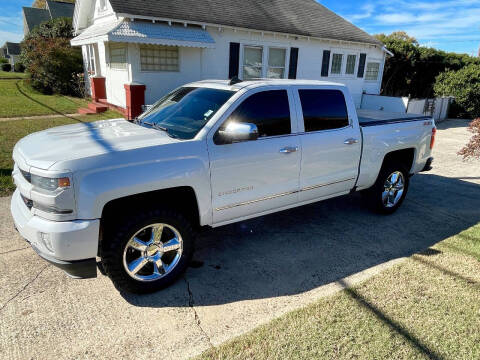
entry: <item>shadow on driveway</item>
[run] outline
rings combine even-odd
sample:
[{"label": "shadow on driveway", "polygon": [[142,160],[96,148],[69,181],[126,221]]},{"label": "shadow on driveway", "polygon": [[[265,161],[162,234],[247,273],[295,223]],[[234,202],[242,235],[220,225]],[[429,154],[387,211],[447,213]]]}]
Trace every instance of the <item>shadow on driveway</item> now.
[{"label": "shadow on driveway", "polygon": [[[407,198],[400,210],[392,216],[375,215],[367,210],[360,195],[342,197],[204,232],[199,236],[195,259],[205,263],[202,268],[187,270],[186,278],[196,306],[210,306],[247,300],[277,297],[302,293],[332,282],[337,282],[346,277],[387,261],[417,253],[480,222],[480,185],[429,174],[413,176]],[[133,305],[144,307],[185,307],[185,300],[175,295],[175,291],[170,288],[151,295],[140,295],[123,294],[124,298]]]}]

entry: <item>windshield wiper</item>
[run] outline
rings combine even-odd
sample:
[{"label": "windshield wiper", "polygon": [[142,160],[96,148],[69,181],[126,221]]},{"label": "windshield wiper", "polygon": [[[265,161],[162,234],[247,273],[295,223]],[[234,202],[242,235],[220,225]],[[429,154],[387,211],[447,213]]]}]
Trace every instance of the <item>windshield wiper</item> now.
[{"label": "windshield wiper", "polygon": [[152,123],[143,121],[142,123],[148,125],[157,130],[160,130],[165,132],[169,137],[177,139],[178,137],[170,133],[168,128],[164,127],[161,126],[155,123]]}]

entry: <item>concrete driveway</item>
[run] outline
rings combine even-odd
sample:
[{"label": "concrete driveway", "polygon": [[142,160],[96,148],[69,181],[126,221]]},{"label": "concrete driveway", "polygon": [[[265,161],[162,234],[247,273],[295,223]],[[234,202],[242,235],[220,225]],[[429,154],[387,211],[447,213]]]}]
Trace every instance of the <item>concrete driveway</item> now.
[{"label": "concrete driveway", "polygon": [[413,178],[407,199],[399,212],[389,217],[375,215],[365,209],[360,196],[344,197],[205,232],[199,239],[196,260],[203,262],[203,266],[189,269],[184,279],[165,291],[146,296],[120,295],[108,279],[101,275],[95,280],[73,280],[40,259],[14,231],[9,212],[9,198],[0,198],[0,352],[2,358],[14,359],[149,358],[176,359],[189,357],[264,323],[286,312],[304,305],[340,289],[339,280],[346,278],[349,285],[362,280],[406,257],[480,222],[480,161],[465,163],[455,154],[467,141],[470,135],[466,130],[467,122],[454,120],[440,124],[435,152],[434,171]]}]

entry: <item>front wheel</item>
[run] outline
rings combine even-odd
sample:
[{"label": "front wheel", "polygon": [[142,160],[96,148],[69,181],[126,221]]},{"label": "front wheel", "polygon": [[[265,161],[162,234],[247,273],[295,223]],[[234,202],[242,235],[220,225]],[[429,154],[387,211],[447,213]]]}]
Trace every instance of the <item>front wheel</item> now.
[{"label": "front wheel", "polygon": [[406,196],[409,185],[409,179],[408,172],[402,165],[388,164],[389,165],[383,166],[373,187],[367,190],[366,195],[368,196],[370,204],[373,210],[379,213],[386,214],[392,214],[400,207]]},{"label": "front wheel", "polygon": [[157,291],[168,286],[181,276],[188,266],[193,254],[194,236],[192,228],[187,220],[179,212],[166,210],[150,210],[133,215],[125,220],[117,229],[115,224],[108,227],[102,248],[102,265],[118,290],[136,293],[149,293]]}]

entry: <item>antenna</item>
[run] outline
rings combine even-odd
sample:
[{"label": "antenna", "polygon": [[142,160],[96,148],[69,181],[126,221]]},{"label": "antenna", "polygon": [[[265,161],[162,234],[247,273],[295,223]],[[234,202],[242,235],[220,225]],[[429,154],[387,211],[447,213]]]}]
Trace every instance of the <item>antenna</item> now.
[{"label": "antenna", "polygon": [[232,77],[232,78],[229,83],[229,85],[234,85],[238,83],[240,83],[243,81],[241,80],[236,76]]}]

